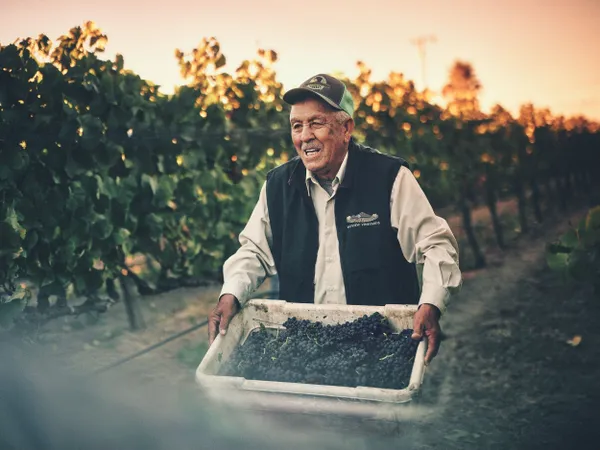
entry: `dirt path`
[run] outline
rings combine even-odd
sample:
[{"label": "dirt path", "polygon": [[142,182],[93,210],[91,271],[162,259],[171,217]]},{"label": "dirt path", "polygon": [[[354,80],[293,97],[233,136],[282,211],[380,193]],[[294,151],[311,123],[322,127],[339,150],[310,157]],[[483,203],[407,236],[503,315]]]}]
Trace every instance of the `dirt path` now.
[{"label": "dirt path", "polygon": [[[496,253],[489,267],[479,271],[466,273],[462,292],[454,298],[442,324],[447,337],[437,358],[427,370],[422,397],[418,403],[428,412],[392,430],[400,447],[426,449],[511,449],[598,448],[594,443],[600,435],[600,429],[596,426],[600,396],[600,335],[596,321],[600,308],[586,289],[565,286],[544,267],[543,254],[545,245],[568,226],[568,218],[543,227],[537,227],[505,253]],[[92,370],[102,367],[204,319],[219,290],[218,285],[201,289],[182,289],[143,300],[144,314],[148,327],[145,331],[134,333],[128,332],[125,314],[120,304],[91,324],[82,319],[63,319],[48,327],[41,336],[58,353],[66,356],[77,369]],[[121,366],[118,370],[140,381],[156,379],[178,385],[192,385],[194,369],[205,348],[206,329],[202,328],[182,339]],[[305,421],[316,429],[326,423],[346,434],[369,433],[380,429],[347,422],[292,418],[299,423]],[[566,342],[576,335],[582,336],[581,344],[575,347]],[[583,210],[569,216],[573,220],[583,214]]]},{"label": "dirt path", "polygon": [[[91,372],[101,369],[159,342],[204,320],[218,295],[219,285],[200,288],[182,288],[159,295],[145,297],[140,304],[142,315],[146,325],[145,329],[133,332],[129,330],[125,309],[122,303],[117,303],[107,312],[96,317],[63,318],[47,325],[39,338],[60,357],[78,371]],[[207,345],[206,326],[185,336],[108,371],[106,376],[113,372],[128,375],[139,382],[150,381],[167,382],[174,385],[183,384],[192,385],[194,381],[194,370],[202,356]]]},{"label": "dirt path", "polygon": [[[442,325],[447,337],[438,356],[427,370],[419,406],[424,407],[414,419],[394,427],[383,427],[351,421],[332,421],[326,426],[335,426],[346,435],[354,433],[391,434],[396,436],[398,448],[422,449],[594,449],[599,447],[598,408],[600,401],[600,335],[597,324],[600,308],[589,289],[565,285],[545,267],[543,257],[544,245],[566,227],[568,220],[561,220],[558,225],[534,230],[530,239],[504,254],[502,265],[467,274],[462,292],[454,298]],[[582,337],[581,344],[574,347],[567,342],[577,335]],[[317,421],[308,419],[314,427],[319,425]]]},{"label": "dirt path", "polygon": [[[544,267],[543,252],[545,243],[553,239],[567,224],[563,220],[559,226],[536,230],[533,238],[507,254],[503,265],[481,271],[465,281],[462,293],[453,302],[443,326],[449,337],[443,344],[443,349],[429,372],[429,386],[424,390],[423,403],[437,406],[437,413],[430,423],[418,425],[406,435],[413,448],[475,449],[598,448],[594,442],[600,436],[597,423],[600,388],[598,377],[600,366],[600,334],[596,323],[600,308],[589,290],[566,286]],[[576,335],[582,336],[581,344],[576,348],[566,343]],[[420,439],[411,442],[411,437]]]}]

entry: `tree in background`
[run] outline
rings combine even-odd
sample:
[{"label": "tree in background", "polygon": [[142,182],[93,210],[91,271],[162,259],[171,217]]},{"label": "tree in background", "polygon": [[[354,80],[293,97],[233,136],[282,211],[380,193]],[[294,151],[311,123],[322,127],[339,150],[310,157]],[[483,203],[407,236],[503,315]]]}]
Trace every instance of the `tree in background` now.
[{"label": "tree in background", "polygon": [[[444,134],[447,140],[448,150],[452,157],[456,172],[458,205],[463,219],[463,225],[470,247],[475,259],[476,268],[484,267],[486,262],[472,225],[471,212],[475,187],[479,183],[481,174],[479,166],[481,147],[481,139],[476,132],[482,124],[483,115],[479,108],[478,96],[482,87],[472,67],[469,63],[457,61],[450,70],[448,83],[442,88],[442,94],[447,101],[447,110],[450,115],[456,118],[456,127],[449,123]],[[495,206],[489,210],[495,214]],[[497,219],[492,223],[498,223]]]},{"label": "tree in background", "polygon": [[526,146],[525,152],[521,154],[520,164],[524,165],[524,171],[531,193],[531,198],[534,210],[535,217],[538,222],[542,221],[542,216],[540,202],[540,191],[537,170],[539,163],[538,153],[533,145],[536,141],[535,135],[538,126],[542,126],[545,121],[545,117],[536,113],[535,107],[531,104],[525,104],[520,107],[518,122],[524,127],[525,134],[529,140]]},{"label": "tree in background", "polygon": [[479,100],[479,95],[482,89],[482,85],[476,75],[474,69],[470,63],[461,61],[456,61],[450,70],[448,82],[442,89],[442,96],[447,100],[448,110],[450,114],[464,120],[480,119],[484,116],[480,109]]},{"label": "tree in background", "polygon": [[517,200],[519,225],[521,232],[526,233],[529,229],[527,218],[527,199],[526,195],[524,166],[521,162],[525,156],[526,137],[522,128],[514,119],[511,114],[500,105],[495,105],[490,115],[491,121],[488,126],[488,131],[491,136],[491,149],[498,166],[501,179],[498,183],[502,186],[508,186],[510,194],[514,195]]}]

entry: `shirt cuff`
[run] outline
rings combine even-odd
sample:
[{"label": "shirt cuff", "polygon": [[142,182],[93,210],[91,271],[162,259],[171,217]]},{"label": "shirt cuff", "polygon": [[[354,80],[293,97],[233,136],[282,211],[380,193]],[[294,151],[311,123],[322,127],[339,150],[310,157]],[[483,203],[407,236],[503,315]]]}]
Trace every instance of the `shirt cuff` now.
[{"label": "shirt cuff", "polygon": [[220,293],[219,300],[223,295],[228,294],[234,295],[239,302],[241,306],[244,306],[248,299],[250,295],[245,284],[233,281],[231,281],[224,284]]},{"label": "shirt cuff", "polygon": [[449,290],[441,286],[435,284],[429,283],[424,283],[422,288],[421,297],[420,295],[419,305],[426,304],[431,304],[437,307],[440,311],[442,316],[445,312],[449,301],[450,295]]}]

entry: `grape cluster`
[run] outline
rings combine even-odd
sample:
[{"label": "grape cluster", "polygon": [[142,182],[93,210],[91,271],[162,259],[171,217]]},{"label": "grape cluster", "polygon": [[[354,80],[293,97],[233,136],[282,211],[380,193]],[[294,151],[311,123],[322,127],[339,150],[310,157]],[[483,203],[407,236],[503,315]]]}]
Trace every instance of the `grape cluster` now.
[{"label": "grape cluster", "polygon": [[337,325],[325,325],[319,322],[289,318],[283,325],[285,329],[268,329],[264,326],[250,334],[244,344],[236,349],[221,368],[220,375],[239,376],[247,379],[355,387],[364,386],[393,389],[403,389],[408,385],[418,344],[411,336],[412,330],[408,329],[395,333],[384,316],[376,313],[369,316],[365,315],[353,321]]}]

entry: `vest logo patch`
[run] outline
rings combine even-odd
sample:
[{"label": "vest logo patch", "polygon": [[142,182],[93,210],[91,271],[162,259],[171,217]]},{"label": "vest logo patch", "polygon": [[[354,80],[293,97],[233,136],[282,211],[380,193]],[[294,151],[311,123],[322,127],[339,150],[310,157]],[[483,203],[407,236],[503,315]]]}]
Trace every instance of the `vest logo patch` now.
[{"label": "vest logo patch", "polygon": [[347,228],[352,228],[362,226],[371,226],[380,225],[380,221],[376,220],[379,218],[378,214],[369,214],[362,212],[355,215],[351,215],[346,217],[346,222],[348,223]]}]

